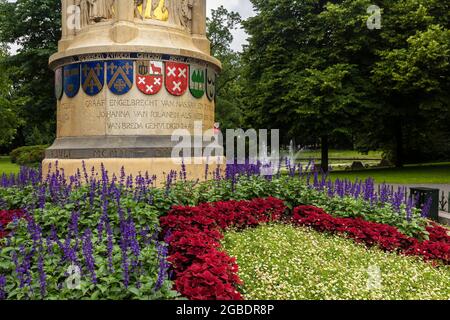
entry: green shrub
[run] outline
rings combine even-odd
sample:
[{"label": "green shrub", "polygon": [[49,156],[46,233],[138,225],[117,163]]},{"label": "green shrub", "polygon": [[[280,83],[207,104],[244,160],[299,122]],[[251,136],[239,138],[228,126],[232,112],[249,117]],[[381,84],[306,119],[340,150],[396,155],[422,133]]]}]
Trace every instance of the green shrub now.
[{"label": "green shrub", "polygon": [[45,150],[50,146],[46,145],[39,145],[37,146],[26,146],[18,148],[14,150],[10,153],[11,162],[21,165],[33,165],[41,163],[45,157]]},{"label": "green shrub", "polygon": [[[29,209],[27,213],[33,216],[33,223],[29,223],[23,219],[9,225],[15,230],[12,237],[0,239],[0,274],[6,277],[6,284],[7,299],[12,300],[78,300],[82,299],[103,300],[153,300],[178,298],[178,293],[172,290],[173,285],[162,265],[168,252],[164,253],[165,243],[156,239],[159,232],[159,213],[154,207],[144,202],[136,202],[133,191],[121,189],[111,193],[99,186],[96,190],[85,187],[75,190],[69,195],[70,201],[57,201],[53,203],[50,194],[42,208]],[[3,190],[16,190],[22,196],[16,196],[14,201],[22,201],[30,203],[38,201],[39,195],[32,193],[30,188],[19,189],[12,188]],[[78,277],[71,277],[74,266],[79,266],[79,286],[70,288],[68,282]],[[85,250],[86,237],[90,233],[91,248]],[[90,256],[92,260],[94,273],[87,267]],[[121,247],[125,242],[126,250]]]}]

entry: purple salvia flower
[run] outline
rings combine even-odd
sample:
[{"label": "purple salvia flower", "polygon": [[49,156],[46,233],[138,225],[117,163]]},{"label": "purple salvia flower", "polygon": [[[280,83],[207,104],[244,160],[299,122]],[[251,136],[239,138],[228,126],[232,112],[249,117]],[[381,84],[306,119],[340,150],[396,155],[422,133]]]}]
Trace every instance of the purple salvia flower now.
[{"label": "purple salvia flower", "polygon": [[406,207],[406,219],[409,221],[413,220],[412,219],[412,212],[414,205],[414,199],[411,197],[410,197],[407,202]]},{"label": "purple salvia flower", "polygon": [[121,187],[124,186],[125,181],[126,177],[125,170],[124,166],[122,166],[120,172],[120,182],[119,182]]},{"label": "purple salvia flower", "polygon": [[24,286],[24,277],[22,273],[22,269],[18,259],[18,256],[16,251],[13,251],[11,255],[11,258],[15,265],[15,270],[20,284],[20,288],[23,288]]},{"label": "purple salvia flower", "polygon": [[350,180],[346,179],[344,181],[344,194],[346,195],[350,195],[351,193],[352,185],[353,185]]},{"label": "purple salvia flower", "polygon": [[132,175],[131,175],[127,177],[126,184],[126,189],[132,189],[133,185],[133,179]]},{"label": "purple salvia flower", "polygon": [[364,200],[369,201],[373,200],[374,192],[374,180],[370,178],[367,178],[363,187],[364,196]]},{"label": "purple salvia flower", "polygon": [[92,234],[90,230],[91,229],[87,229],[84,234],[82,241],[82,249],[87,268],[91,275],[91,277],[92,283],[96,284],[97,283],[97,279],[95,271],[95,259],[93,255]]},{"label": "purple salvia flower", "polygon": [[113,239],[113,234],[111,226],[109,222],[109,221],[106,222],[107,242],[108,260],[108,264],[110,271],[110,272],[114,272],[113,259],[113,250],[114,246]]},{"label": "purple salvia flower", "polygon": [[40,289],[41,297],[44,298],[46,294],[46,274],[44,270],[44,260],[42,254],[40,254],[38,260],[38,269],[39,275]]},{"label": "purple salvia flower", "polygon": [[335,184],[335,191],[338,197],[343,198],[345,194],[344,183],[344,182],[339,179],[336,179]]},{"label": "purple salvia flower", "polygon": [[431,209],[433,199],[431,198],[433,197],[429,197],[425,203],[422,208],[422,217],[427,218],[425,217],[429,217]]},{"label": "purple salvia flower", "polygon": [[53,246],[53,241],[51,237],[47,237],[46,239],[47,253],[50,257],[54,255]]},{"label": "purple salvia flower", "polygon": [[313,186],[316,190],[317,189],[319,188],[319,182],[318,178],[319,174],[318,170],[314,170],[313,181]]},{"label": "purple salvia flower", "polygon": [[184,157],[182,160],[181,171],[181,179],[182,181],[186,181],[187,179],[187,173],[186,166],[184,161]]},{"label": "purple salvia flower", "polygon": [[392,199],[391,198],[391,203],[394,209],[398,212],[400,212],[401,205],[403,204],[405,192],[404,193],[404,188],[399,187],[398,191],[394,193]]},{"label": "purple salvia flower", "polygon": [[6,298],[6,289],[5,291],[6,283],[6,277],[4,275],[0,275],[0,300],[5,300]]},{"label": "purple salvia flower", "polygon": [[327,184],[328,197],[334,197],[334,192],[335,192],[333,184],[331,180],[329,180],[328,179]]},{"label": "purple salvia flower", "polygon": [[208,159],[207,162],[205,166],[205,181],[208,180],[209,172],[209,168]]},{"label": "purple salvia flower", "polygon": [[362,181],[358,181],[360,182],[356,182],[355,185],[354,191],[353,195],[355,199],[358,199],[360,196],[362,189]]},{"label": "purple salvia flower", "polygon": [[384,183],[383,183],[380,188],[379,201],[379,202],[383,205],[389,201],[390,196],[389,187]]},{"label": "purple salvia flower", "polygon": [[168,252],[168,248],[165,244],[157,243],[156,246],[158,252],[159,268],[158,277],[155,286],[154,291],[157,291],[161,289],[164,283],[164,282],[167,278],[167,274],[169,269],[169,265],[167,261]]},{"label": "purple salvia flower", "polygon": [[76,239],[78,238],[79,232],[78,233],[79,227],[79,221],[80,213],[78,212],[73,212],[71,216],[71,218],[69,226],[69,235],[71,235]]},{"label": "purple salvia flower", "polygon": [[47,188],[45,184],[42,184],[39,188],[39,193],[38,197],[39,205],[39,209],[44,209],[45,207],[46,194]]}]

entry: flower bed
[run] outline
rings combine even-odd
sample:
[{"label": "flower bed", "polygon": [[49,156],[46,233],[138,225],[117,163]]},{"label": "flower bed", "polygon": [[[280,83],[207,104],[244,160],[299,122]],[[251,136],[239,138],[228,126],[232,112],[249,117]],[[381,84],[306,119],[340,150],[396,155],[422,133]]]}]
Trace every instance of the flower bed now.
[{"label": "flower bed", "polygon": [[274,198],[258,199],[250,201],[234,201],[205,204],[195,207],[174,207],[167,216],[161,218],[161,224],[169,234],[167,238],[170,247],[168,260],[173,264],[176,290],[186,297],[193,300],[239,300],[243,298],[236,288],[242,282],[237,275],[238,267],[234,258],[230,258],[226,253],[220,251],[221,232],[229,228],[243,228],[258,225],[262,223],[279,220],[286,209],[282,201]]},{"label": "flower bed", "polygon": [[[71,178],[69,184],[63,175],[53,175],[43,182],[24,186],[0,188],[0,209],[21,208],[25,211],[17,210],[0,211],[1,223],[4,238],[0,238],[0,299],[19,300],[66,300],[94,299],[92,300],[171,299],[179,295],[172,290],[173,284],[168,278],[167,246],[159,237],[159,214],[138,191],[132,186],[133,180],[124,177],[119,180],[116,176],[110,179],[104,171],[101,178],[85,175],[86,184],[82,184]],[[143,189],[151,186],[151,178],[138,177]],[[27,219],[17,219],[25,215]]]},{"label": "flower bed", "polygon": [[[10,177],[2,176],[0,180],[0,210],[24,208],[31,219],[8,225],[16,231],[7,239],[0,239],[0,257],[5,263],[0,264],[0,288],[7,299],[155,299],[176,297],[177,293],[169,289],[174,287],[191,299],[233,299],[242,298],[235,288],[241,283],[237,275],[237,265],[221,248],[222,232],[230,228],[240,229],[273,221],[279,221],[286,206],[291,210],[304,203],[322,208],[336,217],[370,221],[394,227],[401,235],[421,240],[429,236],[429,242],[421,243],[417,250],[433,259],[443,253],[449,241],[445,230],[431,224],[424,218],[426,211],[415,208],[413,199],[406,199],[403,191],[383,186],[376,193],[373,180],[351,182],[338,180],[334,183],[325,176],[303,170],[299,167],[289,170],[289,176],[260,176],[256,167],[235,167],[231,165],[224,171],[218,170],[213,173],[214,179],[206,182],[187,181],[185,171],[168,175],[165,188],[156,188],[156,177],[145,174],[134,177],[126,175],[124,168],[119,176],[109,176],[102,166],[101,173],[84,167],[74,176],[67,177],[57,169],[43,180],[39,171],[23,169],[19,175]],[[66,289],[67,269],[75,264],[81,268],[83,291]],[[171,242],[170,260],[173,264],[176,284],[168,279],[167,248],[159,235],[159,218],[168,214],[163,220],[166,239]],[[5,225],[16,219],[12,216],[5,220]],[[8,231],[3,229],[1,236],[7,235]],[[389,240],[385,245],[395,247]]]},{"label": "flower bed", "polygon": [[416,256],[406,256],[384,251],[376,247],[369,248],[341,235],[318,232],[312,229],[283,223],[272,223],[245,230],[224,232],[223,249],[231,256],[236,257],[239,268],[239,276],[245,284],[239,288],[246,300],[393,300],[450,300],[450,266],[435,267],[430,263],[426,263]]},{"label": "flower bed", "polygon": [[[174,207],[167,216],[161,218],[161,224],[166,233],[166,240],[169,244],[169,260],[173,265],[175,285],[175,289],[187,298],[194,300],[237,300],[243,298],[236,288],[243,283],[238,276],[238,266],[235,259],[222,252],[220,242],[223,237],[222,232],[230,228],[239,229],[257,226],[264,223],[280,221],[286,208],[281,200],[274,198],[268,198],[249,201],[234,201],[203,204],[196,207]],[[360,218],[340,218],[331,216],[321,209],[313,206],[301,206],[294,209],[293,215],[290,221],[296,225],[307,226],[321,232],[328,232],[342,234],[368,246],[377,246],[386,251],[400,252],[409,255],[419,255],[427,260],[440,261],[445,264],[449,264],[450,241],[446,230],[436,225],[432,225],[427,229],[430,234],[430,239],[422,242],[399,232],[397,228],[388,225],[366,221]]]},{"label": "flower bed", "polygon": [[293,222],[298,225],[310,227],[318,231],[342,234],[357,241],[365,244],[369,246],[378,246],[384,250],[389,251],[397,251],[407,255],[418,255],[423,257],[427,260],[439,260],[446,264],[450,264],[450,243],[448,233],[444,228],[434,225],[427,227],[427,230],[430,234],[430,240],[421,241],[405,235],[401,233],[394,227],[387,225],[371,222],[358,218],[340,218],[331,216],[321,209],[313,206],[301,206],[294,209]]}]

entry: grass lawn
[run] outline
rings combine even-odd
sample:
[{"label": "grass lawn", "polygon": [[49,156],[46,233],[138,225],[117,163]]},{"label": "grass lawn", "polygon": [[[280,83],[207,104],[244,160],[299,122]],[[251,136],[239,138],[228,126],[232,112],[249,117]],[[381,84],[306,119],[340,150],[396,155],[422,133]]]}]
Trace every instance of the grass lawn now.
[{"label": "grass lawn", "polygon": [[2,175],[4,173],[8,174],[8,175],[12,173],[18,173],[20,169],[20,166],[11,163],[9,157],[0,156],[0,175]]},{"label": "grass lawn", "polygon": [[401,256],[394,253],[386,253],[378,249],[367,249],[363,246],[356,244],[350,239],[318,233],[309,229],[279,224],[263,226],[241,232],[226,232],[223,246],[230,255],[236,257],[239,267],[239,274],[244,283],[242,289],[245,299],[265,300],[270,299],[304,300],[327,299],[333,300],[366,299],[388,300],[407,299],[450,299],[450,266],[436,268],[418,258]]},{"label": "grass lawn", "polygon": [[331,173],[331,178],[348,178],[354,181],[356,178],[363,179],[370,177],[374,178],[376,182],[381,183],[385,182],[387,183],[410,184],[432,183],[441,184],[450,184],[450,163],[443,163],[441,164],[417,165],[406,166],[406,167],[400,169],[396,168],[376,169],[372,169],[357,171],[336,171]]},{"label": "grass lawn", "polygon": [[[371,151],[367,154],[363,154],[356,151],[348,150],[329,150],[329,157],[332,158],[356,159],[377,159],[382,160],[382,152],[376,151]],[[322,151],[318,150],[306,151],[300,151],[296,153],[297,158],[301,158],[306,159],[310,158],[319,159],[321,158],[321,152]]]}]

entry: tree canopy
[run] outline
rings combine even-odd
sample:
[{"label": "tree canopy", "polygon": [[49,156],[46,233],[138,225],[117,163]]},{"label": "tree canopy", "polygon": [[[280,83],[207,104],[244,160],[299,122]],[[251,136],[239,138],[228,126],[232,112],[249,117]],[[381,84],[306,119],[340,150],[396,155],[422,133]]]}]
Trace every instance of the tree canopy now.
[{"label": "tree canopy", "polygon": [[48,58],[57,51],[58,40],[60,39],[60,19],[61,13],[59,0],[18,0],[13,3],[4,0],[0,0],[0,42],[10,47],[14,52],[1,58],[2,69],[6,71],[11,88],[6,99],[11,103],[17,106],[15,113],[22,121],[14,123],[18,124],[15,145],[27,145],[50,143],[54,139],[56,115],[55,111],[56,101],[54,97],[54,74],[48,67]]},{"label": "tree canopy", "polygon": [[241,18],[238,13],[229,11],[222,6],[211,11],[211,18],[207,18],[207,29],[208,37],[211,42],[211,54],[222,62],[222,69],[216,85],[217,98],[216,101],[216,120],[220,125],[222,129],[233,128],[240,128],[243,123],[243,115],[241,97],[241,72],[241,57],[239,53],[232,50],[231,45],[234,39],[231,31],[240,27]]},{"label": "tree canopy", "polygon": [[[251,0],[257,15],[242,22],[238,13],[229,11],[222,7],[212,11],[207,23],[212,54],[222,62],[223,70],[217,82],[216,117],[223,129],[244,127],[281,129],[283,141],[287,144],[292,139],[298,145],[321,144],[323,149],[322,166],[327,169],[328,147],[346,145],[363,151],[383,149],[386,156],[400,166],[406,162],[449,159],[450,153],[450,2],[438,0],[377,1],[381,15],[380,28],[368,28],[367,22],[372,14],[368,9],[373,3],[369,0]],[[60,33],[60,0],[18,0],[14,2],[0,0],[0,41],[2,45],[0,57],[0,147],[50,143],[53,139],[55,130],[55,100],[53,92],[53,73],[48,67],[48,57],[56,51]],[[242,54],[231,49],[232,30],[242,26],[246,29],[250,39]]]},{"label": "tree canopy", "polygon": [[[352,142],[353,146],[365,150],[382,148],[399,166],[405,161],[417,159],[419,153],[436,155],[436,149],[442,150],[443,139],[436,139],[439,133],[445,132],[444,124],[448,122],[449,101],[448,96],[449,54],[448,50],[449,4],[441,1],[415,0],[377,2],[381,9],[382,24],[380,29],[369,29],[366,24],[371,14],[367,10],[372,3],[368,0],[337,0],[333,1],[313,0],[299,1],[279,0],[275,1],[252,0],[257,15],[245,21],[244,25],[250,36],[248,46],[243,55],[246,82],[244,86],[247,121],[256,126],[287,128],[286,139],[296,138],[304,144],[322,141],[322,147],[327,148],[330,140],[346,139]],[[415,124],[432,124],[436,130],[413,130]],[[326,149],[321,164],[327,169]],[[410,151],[413,144],[418,150],[413,155]]]}]

